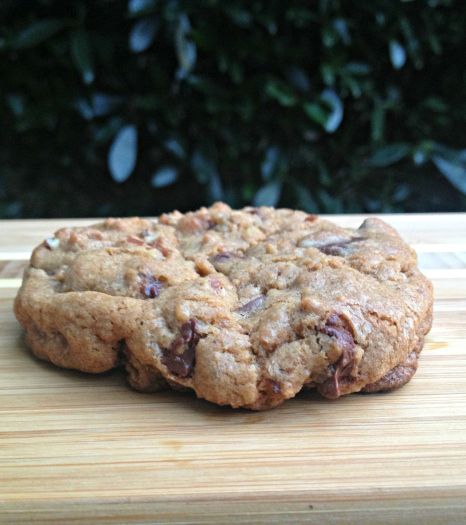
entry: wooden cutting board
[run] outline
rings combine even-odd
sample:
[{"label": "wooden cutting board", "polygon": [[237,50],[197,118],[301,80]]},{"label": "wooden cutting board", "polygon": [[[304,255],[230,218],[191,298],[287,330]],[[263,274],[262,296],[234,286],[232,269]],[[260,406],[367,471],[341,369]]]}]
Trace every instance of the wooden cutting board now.
[{"label": "wooden cutting board", "polygon": [[[0,221],[0,523],[51,524],[165,523],[349,524],[441,523],[466,524],[466,214],[438,214],[434,215],[388,215],[383,218],[397,228],[419,253],[420,264],[435,285],[435,321],[422,355],[419,371],[410,384],[396,392],[379,395],[354,395],[332,402],[308,392],[272,411],[259,413],[221,408],[182,393],[141,394],[128,389],[118,372],[98,377],[57,369],[32,357],[23,344],[20,329],[12,313],[12,304],[26,259],[32,247],[56,229],[67,224],[84,224],[90,221]],[[333,219],[342,225],[357,226],[362,216],[337,216]]]}]

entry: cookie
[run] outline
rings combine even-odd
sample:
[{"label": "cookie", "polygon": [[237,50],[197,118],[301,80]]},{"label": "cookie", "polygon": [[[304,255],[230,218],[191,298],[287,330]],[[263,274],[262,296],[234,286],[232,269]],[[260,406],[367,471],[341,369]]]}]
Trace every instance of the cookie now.
[{"label": "cookie", "polygon": [[34,250],[15,302],[15,313],[26,332],[27,343],[38,357],[59,366],[97,374],[118,367],[125,368],[130,385],[140,391],[155,391],[166,388],[193,389],[197,396],[218,404],[261,410],[277,406],[305,388],[313,388],[331,400],[353,392],[389,391],[407,382],[416,370],[418,356],[432,321],[432,285],[418,270],[415,252],[383,221],[373,218],[365,220],[357,230],[345,229],[305,212],[262,207],[236,210],[219,203],[186,215],[176,211],[153,220],[137,218],[111,219],[89,227],[61,229]]}]

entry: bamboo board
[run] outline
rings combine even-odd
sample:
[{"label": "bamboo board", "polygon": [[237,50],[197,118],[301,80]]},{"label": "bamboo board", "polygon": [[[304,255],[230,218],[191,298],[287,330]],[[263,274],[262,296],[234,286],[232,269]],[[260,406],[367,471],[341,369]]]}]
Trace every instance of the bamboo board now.
[{"label": "bamboo board", "polygon": [[[381,395],[353,395],[332,403],[312,393],[303,394],[272,411],[259,413],[220,408],[182,393],[140,394],[128,389],[118,372],[98,377],[61,370],[34,359],[23,345],[20,328],[12,314],[12,304],[30,249],[60,226],[90,221],[0,221],[0,523],[50,524],[167,523],[237,524],[248,523],[325,524],[466,523],[466,214],[440,214],[432,215],[388,215],[383,218],[395,226],[418,251],[421,266],[435,284],[435,320],[414,380],[400,391]],[[361,222],[361,216],[335,216],[335,222],[353,227]]]}]

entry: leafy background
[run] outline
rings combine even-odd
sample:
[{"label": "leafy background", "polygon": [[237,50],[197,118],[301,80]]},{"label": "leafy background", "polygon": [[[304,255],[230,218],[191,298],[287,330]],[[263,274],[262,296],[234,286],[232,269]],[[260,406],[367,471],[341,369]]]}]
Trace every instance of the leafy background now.
[{"label": "leafy background", "polygon": [[466,86],[465,49],[466,3],[454,0],[349,2],[334,0],[306,1],[252,0],[121,0],[69,1],[49,0],[1,0],[0,9],[0,217],[94,216],[139,214],[150,215],[175,208],[185,210],[222,199],[237,207],[251,203],[294,207],[320,212],[452,211],[466,209],[466,153],[465,146]]}]

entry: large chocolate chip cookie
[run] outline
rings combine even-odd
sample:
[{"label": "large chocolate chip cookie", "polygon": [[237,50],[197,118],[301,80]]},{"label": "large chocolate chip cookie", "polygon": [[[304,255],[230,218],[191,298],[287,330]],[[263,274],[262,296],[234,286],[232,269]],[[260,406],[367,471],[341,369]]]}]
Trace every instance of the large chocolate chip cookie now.
[{"label": "large chocolate chip cookie", "polygon": [[168,387],[193,389],[198,396],[218,404],[255,409],[269,409],[296,395],[303,387],[314,388],[330,399],[354,392],[388,390],[401,386],[414,374],[425,334],[430,330],[432,314],[432,286],[416,267],[416,255],[391,227],[377,219],[367,219],[356,231],[345,229],[306,213],[283,209],[251,208],[235,211],[220,203],[192,213],[171,213],[156,219],[110,219],[90,227],[61,229],[35,249],[15,303],[15,313],[26,331],[26,340],[36,355],[59,366],[94,373],[124,365],[131,385],[138,390],[153,391]]}]

